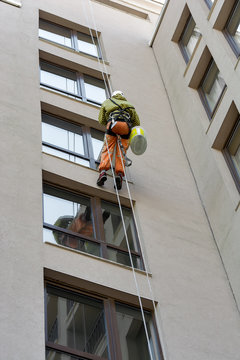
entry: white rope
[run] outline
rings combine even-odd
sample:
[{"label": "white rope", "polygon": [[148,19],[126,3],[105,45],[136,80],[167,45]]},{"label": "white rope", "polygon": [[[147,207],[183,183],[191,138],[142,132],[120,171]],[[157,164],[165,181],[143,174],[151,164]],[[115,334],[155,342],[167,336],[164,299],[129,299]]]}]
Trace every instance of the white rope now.
[{"label": "white rope", "polygon": [[[98,44],[97,44],[96,44],[92,30],[89,25],[90,23],[88,15],[84,5],[82,4],[85,4],[85,0],[81,0],[83,10],[86,22],[87,22],[88,26],[88,27],[92,41],[97,50],[97,58],[100,71],[101,72],[105,87],[105,88],[107,91],[109,87],[111,94],[112,92],[112,90],[110,82],[108,80],[107,71],[104,58],[102,58],[102,63],[99,56],[98,49],[98,45],[99,43],[100,45],[98,34],[98,32],[96,28],[94,29],[96,34]],[[91,9],[90,3],[89,5],[91,12],[92,12],[92,7]],[[92,13],[92,17],[94,20],[94,14]],[[104,69],[103,71],[102,66],[102,64]],[[94,21],[94,25],[95,27],[95,23]],[[104,72],[105,70],[105,74]]]},{"label": "white rope", "polygon": [[126,172],[126,168],[124,163],[122,154],[121,149],[119,144],[118,142],[119,152],[120,152],[122,165],[124,169],[125,175],[125,180],[127,188],[129,200],[130,200],[131,207],[134,220],[136,228],[136,230],[139,242],[142,256],[144,264],[146,268],[146,275],[149,289],[154,310],[155,317],[161,345],[162,351],[163,351],[164,359],[167,359],[166,353],[163,344],[165,344],[162,331],[162,326],[160,326],[160,322],[155,303],[154,298],[154,296],[149,276],[149,272],[147,268],[147,264],[143,249],[143,247],[137,221],[130,190]]},{"label": "white rope", "polygon": [[[140,307],[147,341],[149,352],[151,360],[153,360],[152,350],[145,317],[139,288],[137,280],[130,247],[124,218],[119,194],[117,187],[112,161],[110,155],[108,144],[107,136],[105,136],[105,139],[113,177],[118,203],[124,231],[130,260],[132,270],[136,289]],[[103,56],[102,60],[102,64],[99,56],[98,51],[97,52],[97,57],[99,66],[104,82],[106,89],[109,87],[111,94],[112,92],[111,82],[106,83],[105,75],[108,81],[107,72],[105,61]],[[93,22],[93,27],[95,31],[98,44],[100,44],[98,33],[95,20],[93,9],[90,0],[88,2],[90,9]],[[136,226],[138,237],[140,239],[137,223],[130,192],[128,185],[127,185],[128,189],[129,197],[131,205],[133,212],[134,221]],[[152,299],[156,320],[157,318],[157,314],[155,304],[153,298],[153,294],[148,275],[146,271],[148,280],[151,290]],[[97,47],[90,26],[88,25],[89,30],[93,44]],[[83,10],[88,24],[90,24],[89,19],[84,7],[83,5]],[[123,164],[121,148],[120,150],[121,160]],[[142,255],[143,251],[141,244],[140,244]],[[144,265],[146,263],[143,256]],[[102,70],[102,65],[104,70]],[[124,163],[123,166],[125,168]],[[127,184],[129,183],[126,181]],[[125,174],[126,177],[126,171]]]},{"label": "white rope", "polygon": [[[142,302],[139,288],[136,276],[136,274],[132,258],[131,250],[130,247],[124,218],[122,210],[122,208],[119,193],[116,182],[113,166],[109,150],[107,136],[105,138],[108,154],[110,162],[112,174],[113,174],[114,185],[116,192],[121,217],[125,236],[129,255],[132,270],[136,289],[140,307],[144,326],[149,352],[149,354],[151,358],[151,360],[153,360],[152,349],[150,344],[150,340],[149,336],[145,317]],[[121,153],[121,148],[120,151]]]}]

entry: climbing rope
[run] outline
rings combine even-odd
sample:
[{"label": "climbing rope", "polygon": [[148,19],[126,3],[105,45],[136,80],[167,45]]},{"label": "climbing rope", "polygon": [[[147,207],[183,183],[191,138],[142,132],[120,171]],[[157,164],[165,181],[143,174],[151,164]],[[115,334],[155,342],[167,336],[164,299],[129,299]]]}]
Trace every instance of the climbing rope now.
[{"label": "climbing rope", "polygon": [[[148,331],[141,297],[138,283],[134,266],[130,247],[125,223],[119,193],[116,182],[114,170],[109,150],[108,143],[106,135],[105,138],[108,154],[110,160],[110,164],[118,203],[125,236],[131,266],[138,299],[139,303],[146,336],[150,358],[154,360],[155,356],[153,358],[153,352]],[[121,159],[125,174],[125,178],[127,189],[132,211],[133,217],[140,246],[143,260],[145,266],[147,265],[146,258],[145,258],[138,225],[132,199],[123,158],[123,156],[126,156],[125,152],[122,152],[123,147],[119,138],[118,137],[117,145],[119,147]],[[146,268],[146,273],[149,290],[151,295],[151,299],[153,306],[156,322],[161,344],[165,359],[167,359],[164,349],[163,344],[164,344],[161,329],[159,322],[157,310],[155,304],[153,292],[149,277],[149,272]],[[112,87],[107,75],[107,70],[104,58],[100,59],[99,55],[97,50],[97,58],[99,67],[104,83],[106,90],[109,89],[112,94]],[[93,27],[95,32],[98,44],[100,44],[98,33],[97,29],[93,10],[92,5],[90,0],[88,0],[90,10],[93,23]],[[90,23],[84,4],[83,9],[88,26],[89,31],[93,44],[97,47],[92,31],[90,27]],[[86,2],[83,0],[82,4]]]}]

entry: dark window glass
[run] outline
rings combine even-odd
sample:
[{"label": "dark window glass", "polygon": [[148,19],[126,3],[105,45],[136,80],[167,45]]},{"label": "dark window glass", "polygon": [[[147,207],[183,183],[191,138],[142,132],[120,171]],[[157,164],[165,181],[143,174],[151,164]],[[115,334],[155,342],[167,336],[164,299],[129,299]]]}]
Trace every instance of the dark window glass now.
[{"label": "dark window glass", "polygon": [[40,18],[39,23],[39,37],[64,46],[70,47],[76,51],[84,53],[92,56],[101,58],[101,52],[97,37],[70,29],[48,21]]},{"label": "dark window glass", "polygon": [[78,32],[77,35],[77,39],[78,49],[79,51],[96,57],[100,57],[101,59],[101,55],[99,46],[97,38],[90,35]]},{"label": "dark window glass", "polygon": [[[68,289],[62,289],[52,284],[47,284],[46,289],[46,299],[45,303],[46,311],[46,360],[76,360],[97,359],[102,360],[113,359],[117,353],[118,360],[151,360],[141,311],[137,308],[115,302],[111,299],[105,297],[104,302],[98,295],[97,299],[90,296],[72,291]],[[150,312],[144,310],[144,317],[150,342],[150,347],[153,360],[162,360],[157,335],[153,320]]]},{"label": "dark window glass", "polygon": [[201,95],[207,110],[210,116],[212,116],[221,97],[226,86],[226,85],[218,68],[214,60],[212,60],[208,69],[202,81],[200,88],[200,93]]},{"label": "dark window glass", "polygon": [[229,40],[231,45],[237,56],[239,56],[240,54],[240,0],[237,0],[235,4],[233,10],[232,14],[231,14],[226,26],[225,30],[226,30],[227,37]]},{"label": "dark window glass", "polygon": [[[108,359],[108,347],[107,334],[105,326],[105,319],[103,303],[102,301],[80,295],[53,288],[48,286],[47,291],[47,343],[56,343],[66,348],[66,350],[71,349],[79,352],[96,355],[101,358]],[[54,355],[57,360],[59,355],[59,353],[55,353]],[[49,351],[47,356],[50,356]],[[70,301],[71,306],[68,305]]]},{"label": "dark window glass", "polygon": [[106,100],[106,94],[105,85],[103,81],[99,79],[94,78],[90,76],[84,75],[84,82],[86,97],[88,101],[99,103],[100,102],[101,103]]},{"label": "dark window glass", "polygon": [[71,30],[53,23],[40,19],[39,22],[39,37],[49,40],[68,47],[72,47]]},{"label": "dark window glass", "polygon": [[[117,325],[120,338],[122,357],[125,360],[130,360],[134,359],[143,360],[151,360],[149,352],[145,330],[141,312],[139,309],[134,308],[121,304],[116,304]],[[159,359],[159,355],[157,341],[156,337],[153,331],[153,326],[151,316],[151,314],[145,311],[144,316],[146,322],[150,343],[152,355],[154,360]]]},{"label": "dark window glass", "polygon": [[185,28],[180,39],[180,47],[182,50],[185,59],[188,63],[188,61],[192,55],[195,48],[198,40],[201,34],[200,33],[199,29],[198,29],[194,20],[192,16],[190,16],[188,20]]},{"label": "dark window glass", "polygon": [[77,79],[77,74],[64,68],[45,62],[41,61],[40,81],[41,85],[45,85],[46,86],[63,92],[67,94],[79,96],[81,96],[80,91],[78,88]]},{"label": "dark window glass", "polygon": [[100,155],[103,144],[104,136],[103,132],[88,128],[84,126],[74,124],[49,114],[42,113],[42,133],[43,151],[49,154],[89,167],[96,169],[100,159]]},{"label": "dark window glass", "polygon": [[40,60],[40,84],[45,87],[49,88],[57,92],[63,93],[67,95],[76,99],[81,99],[86,102],[90,102],[96,104],[102,104],[102,102],[106,100],[107,94],[106,84],[103,80],[99,79],[74,71]]},{"label": "dark window glass", "polygon": [[240,192],[240,118],[239,118],[228,140],[224,150],[227,162],[229,166],[238,189]]},{"label": "dark window glass", "polygon": [[[118,206],[109,202],[103,201],[96,201],[92,202],[90,197],[79,195],[48,185],[44,185],[43,203],[44,217],[43,215],[44,225],[43,233],[45,242],[64,246],[72,249],[82,251],[94,255],[105,258],[124,265],[131,266],[130,257],[125,236],[124,229]],[[122,208],[133,264],[136,268],[143,269],[143,265],[135,227],[131,210],[123,207]],[[94,214],[98,214],[95,217],[99,222],[97,227],[93,220]],[[104,231],[99,231],[100,227]],[[92,208],[92,203],[95,204]]]}]

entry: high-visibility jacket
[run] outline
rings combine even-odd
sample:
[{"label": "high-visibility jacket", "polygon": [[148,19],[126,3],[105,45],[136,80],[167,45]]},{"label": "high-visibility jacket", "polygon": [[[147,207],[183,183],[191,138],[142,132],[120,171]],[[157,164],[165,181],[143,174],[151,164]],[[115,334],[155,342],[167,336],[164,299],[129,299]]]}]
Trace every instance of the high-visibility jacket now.
[{"label": "high-visibility jacket", "polygon": [[[126,98],[119,94],[116,95],[111,98],[124,109],[130,107],[130,109],[125,110],[130,114],[131,118],[131,123],[132,127],[141,125],[140,124],[140,122],[139,117],[137,113],[132,104],[127,101]],[[98,119],[100,124],[105,125],[107,125],[109,118],[110,113],[116,110],[120,110],[118,109],[120,108],[109,99],[108,99],[103,102],[103,103],[100,109],[99,115]]]}]

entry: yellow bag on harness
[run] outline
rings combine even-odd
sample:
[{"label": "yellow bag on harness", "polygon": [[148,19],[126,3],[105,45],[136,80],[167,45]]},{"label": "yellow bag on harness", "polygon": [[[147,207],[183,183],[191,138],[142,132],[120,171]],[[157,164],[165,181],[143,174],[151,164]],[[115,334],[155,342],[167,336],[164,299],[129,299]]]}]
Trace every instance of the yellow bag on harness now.
[{"label": "yellow bag on harness", "polygon": [[139,126],[136,126],[132,128],[130,135],[130,145],[132,152],[136,155],[140,155],[144,153],[147,147],[147,141],[145,132],[143,128]]}]

